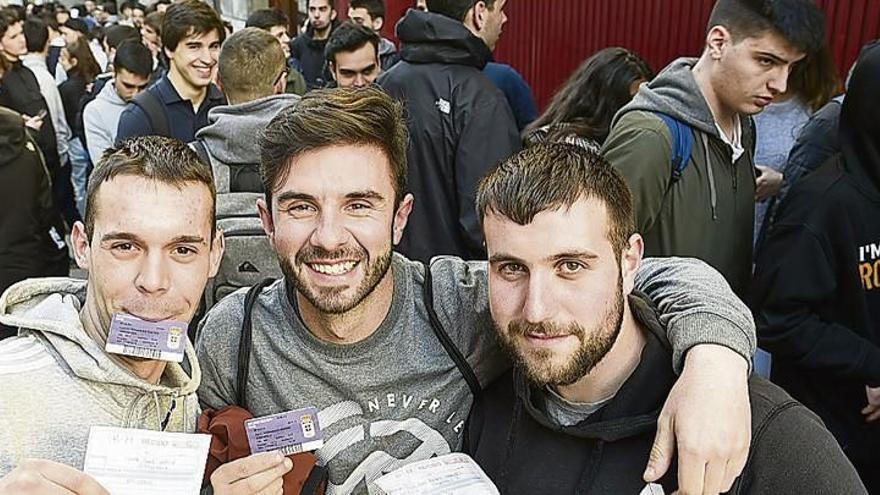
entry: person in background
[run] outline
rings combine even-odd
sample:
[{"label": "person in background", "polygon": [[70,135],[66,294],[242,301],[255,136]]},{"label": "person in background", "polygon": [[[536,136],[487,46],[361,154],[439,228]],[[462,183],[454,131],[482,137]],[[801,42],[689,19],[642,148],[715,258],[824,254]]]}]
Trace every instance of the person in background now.
[{"label": "person in background", "polygon": [[153,56],[153,72],[151,76],[151,81],[158,80],[168,70],[168,63],[162,49],[162,29],[163,13],[159,12],[152,12],[146,16],[140,30],[141,37],[144,44],[151,52]]},{"label": "person in background", "polygon": [[565,142],[578,145],[588,150],[599,150],[609,135],[613,118],[620,109],[632,100],[641,85],[653,79],[654,75],[646,61],[635,52],[622,48],[606,48],[595,53],[583,62],[556,93],[544,113],[528,126],[524,134],[524,140],[527,146],[543,142]]},{"label": "person in background", "polygon": [[67,80],[58,87],[62,102],[66,121],[72,133],[69,142],[68,153],[71,170],[71,178],[73,185],[77,208],[80,216],[84,216],[86,203],[86,190],[90,161],[85,145],[85,137],[82,120],[79,119],[80,102],[101,71],[99,65],[94,59],[85,37],[81,36],[69,44],[62,50],[60,62],[67,74]]},{"label": "person in background", "polygon": [[840,88],[835,65],[831,54],[827,46],[823,46],[821,50],[795,67],[790,76],[787,91],[775,97],[772,103],[754,117],[757,134],[755,161],[757,171],[754,240],[756,246],[763,236],[765,216],[780,191],[783,181],[783,170],[797,137],[812,114],[820,109],[838,94]]},{"label": "person in background", "polygon": [[108,70],[113,70],[113,61],[115,57],[115,50],[125,41],[132,41],[141,42],[140,34],[138,30],[130,26],[118,25],[111,25],[106,28],[103,40],[103,48],[108,58]]},{"label": "person in background", "polygon": [[337,14],[335,7],[335,0],[308,0],[308,26],[306,32],[299,35],[293,42],[291,50],[294,65],[304,76],[308,90],[323,87],[332,79],[325,62],[325,48],[336,22]]},{"label": "person in background", "polygon": [[352,0],[349,7],[348,16],[351,21],[361,25],[374,31],[380,38],[378,53],[382,71],[386,71],[400,60],[396,47],[392,41],[386,38],[381,36],[381,30],[385,23],[386,9],[386,5],[384,0]]},{"label": "person in background", "polygon": [[340,25],[331,36],[325,50],[328,64],[335,83],[339,87],[362,87],[373,84],[382,72],[382,68],[379,59],[379,52],[380,38],[376,32],[364,26],[349,21]]},{"label": "person in background", "polygon": [[107,80],[91,102],[86,103],[82,111],[86,146],[92,163],[97,163],[106,149],[110,148],[115,141],[120,118],[128,103],[136,96],[147,88],[152,67],[152,58],[148,48],[138,41],[126,40],[116,50],[114,69],[111,79]]},{"label": "person in background", "polygon": [[291,50],[290,45],[291,39],[288,32],[289,26],[289,20],[286,14],[282,11],[278,9],[261,9],[250,14],[245,24],[246,27],[256,27],[267,31],[279,41],[283,50],[288,67],[287,83],[286,92],[292,94],[303,95],[307,90],[307,84],[301,72],[295,66],[291,57]]},{"label": "person in background", "polygon": [[402,45],[400,62],[379,77],[377,84],[408,107],[411,144],[407,151],[409,183],[416,198],[409,224],[397,249],[409,258],[425,262],[438,255],[454,255],[468,260],[485,259],[485,250],[482,234],[473,206],[477,182],[501,161],[522,148],[514,117],[504,95],[482,72],[507,20],[504,10],[507,1],[433,0],[428,2],[429,12],[410,9],[397,25],[397,33]]},{"label": "person in background", "polygon": [[81,216],[76,208],[73,185],[71,179],[71,170],[68,153],[69,141],[72,135],[66,120],[62,100],[54,76],[49,70],[46,64],[46,58],[49,48],[49,31],[44,22],[35,18],[30,18],[23,23],[23,29],[27,44],[28,53],[21,58],[22,64],[33,72],[39,85],[40,91],[48,106],[48,116],[51,120],[55,133],[57,151],[60,165],[56,174],[53,178],[53,187],[58,206],[68,225],[80,220]]},{"label": "person in background", "polygon": [[[208,111],[212,108],[226,103],[225,97],[213,82],[221,43],[225,38],[225,30],[220,17],[209,5],[198,0],[184,0],[173,5],[166,11],[162,27],[163,49],[169,57],[170,68],[168,73],[151,86],[139,97],[151,99],[151,104],[142,107],[136,100],[132,102],[121,115],[116,137],[117,143],[132,136],[153,135],[166,135],[187,143],[193,140],[196,132],[207,124]],[[148,113],[149,107],[156,110]]]},{"label": "person in background", "polygon": [[773,353],[772,380],[820,416],[859,472],[870,493],[880,493],[880,353],[880,99],[876,98],[880,81],[880,45],[864,49],[853,71],[840,117],[839,132],[841,151],[819,169],[797,182],[781,205],[775,221],[758,253],[752,292],[752,302],[760,345]]}]

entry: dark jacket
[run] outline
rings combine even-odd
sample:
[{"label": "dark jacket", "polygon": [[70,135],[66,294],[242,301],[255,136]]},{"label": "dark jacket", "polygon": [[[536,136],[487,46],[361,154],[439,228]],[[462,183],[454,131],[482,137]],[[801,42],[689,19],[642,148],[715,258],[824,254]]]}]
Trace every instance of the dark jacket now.
[{"label": "dark jacket", "polygon": [[412,259],[427,261],[433,256],[443,254],[454,255],[467,259],[484,259],[486,255],[481,231],[475,209],[475,192],[478,181],[501,161],[519,150],[521,145],[513,116],[504,96],[482,72],[491,55],[487,46],[461,23],[441,15],[410,10],[397,26],[397,33],[402,43],[401,61],[379,77],[378,83],[393,96],[403,102],[407,108],[410,145],[407,155],[409,188],[416,198],[399,250]]},{"label": "dark jacket", "polygon": [[[194,110],[191,101],[183,99],[174,87],[167,74],[146,90],[156,96],[162,105],[171,136],[186,143],[194,141],[196,132],[208,124],[208,113],[212,108],[226,104],[226,98],[216,85],[210,83],[205,98],[196,113]],[[129,103],[120,117],[116,135],[116,143],[131,137],[140,136],[155,135],[154,125],[145,111],[134,103]]]},{"label": "dark jacket", "polygon": [[504,94],[510,106],[516,121],[517,128],[521,132],[533,121],[537,118],[537,107],[530,87],[521,74],[509,65],[490,61],[485,67],[483,72]]},{"label": "dark jacket", "polygon": [[876,102],[876,88],[880,81],[880,48],[863,55],[853,75],[841,115],[840,130],[842,152],[817,171],[797,183],[781,206],[776,222],[758,256],[752,302],[761,346],[774,354],[772,378],[796,398],[820,415],[856,465],[867,464],[880,483],[880,423],[866,423],[860,411],[867,405],[865,386],[880,387],[880,106]]},{"label": "dark jacket", "polygon": [[325,87],[333,79],[325,58],[325,48],[329,38],[318,40],[313,38],[314,30],[310,25],[306,32],[296,37],[291,45],[291,55],[294,67],[302,74],[308,90]]},{"label": "dark jacket", "polygon": [[[50,178],[39,149],[24,127],[21,115],[5,108],[0,108],[0,294],[16,282],[33,277],[66,276],[68,272],[67,248],[63,238],[64,232],[61,217],[53,202]],[[11,329],[0,325],[0,339],[11,335]]]},{"label": "dark jacket", "polygon": [[[654,309],[641,299],[630,297],[630,305],[636,320],[641,323],[647,338],[638,367],[610,402],[575,426],[562,426],[548,416],[543,405],[546,392],[528,384],[523,375],[515,369],[492,384],[472,410],[468,426],[468,450],[504,494],[639,494],[647,485],[642,479],[656,431],[656,420],[676,377],[670,365],[669,345]],[[791,494],[861,494],[865,492],[855,471],[817,417],[774,385],[754,375],[749,381],[752,412],[752,446],[745,469],[729,493],[778,495]],[[675,462],[660,481],[666,494],[677,488]]]},{"label": "dark jacket", "polygon": [[80,138],[83,143],[85,142],[84,133],[81,116],[79,113],[81,100],[86,94],[89,83],[79,76],[69,76],[67,80],[58,86],[62,101],[66,120],[72,132],[73,136]]},{"label": "dark jacket", "polygon": [[48,113],[48,106],[40,91],[39,85],[33,72],[17,60],[5,74],[0,82],[0,106],[4,106],[24,115],[35,116],[44,110],[47,112],[41,128],[35,138],[42,152],[53,181],[60,168],[60,161],[58,153],[56,133],[51,119]]},{"label": "dark jacket", "polygon": [[[603,146],[604,157],[622,173],[633,194],[636,230],[644,236],[646,256],[682,256],[702,259],[723,274],[737,294],[743,296],[751,277],[755,194],[753,126],[749,117],[741,117],[742,144],[746,152],[733,164],[731,147],[722,140],[711,111],[693,77],[692,68],[697,59],[679,59],[672,63],[651,82],[642,86],[634,99],[615,116],[611,132]],[[671,133],[656,112],[665,113],[688,125],[693,131],[693,146],[689,162],[680,179],[671,184]]]}]

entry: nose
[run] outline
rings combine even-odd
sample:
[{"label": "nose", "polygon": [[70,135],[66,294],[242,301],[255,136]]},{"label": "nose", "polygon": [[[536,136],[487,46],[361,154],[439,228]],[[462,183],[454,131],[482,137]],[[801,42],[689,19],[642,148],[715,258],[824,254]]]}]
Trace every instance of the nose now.
[{"label": "nose", "polygon": [[356,88],[362,88],[366,86],[367,85],[367,81],[364,75],[362,74],[358,74],[355,78],[353,85]]},{"label": "nose", "polygon": [[149,294],[161,294],[168,290],[170,281],[168,268],[161,252],[152,252],[147,254],[144,258],[136,280],[136,285],[139,291]]},{"label": "nose", "polygon": [[774,72],[771,79],[768,82],[768,88],[774,96],[779,94],[786,93],[788,78],[790,74],[791,66],[785,66]]},{"label": "nose", "polygon": [[328,251],[333,251],[346,243],[348,239],[348,234],[339,215],[332,212],[323,212],[317,225],[311,237],[311,243],[315,246],[320,247]]},{"label": "nose", "polygon": [[527,292],[523,307],[523,318],[530,323],[540,323],[551,319],[553,310],[550,290],[545,276],[539,273],[532,272],[530,276],[527,288]]}]

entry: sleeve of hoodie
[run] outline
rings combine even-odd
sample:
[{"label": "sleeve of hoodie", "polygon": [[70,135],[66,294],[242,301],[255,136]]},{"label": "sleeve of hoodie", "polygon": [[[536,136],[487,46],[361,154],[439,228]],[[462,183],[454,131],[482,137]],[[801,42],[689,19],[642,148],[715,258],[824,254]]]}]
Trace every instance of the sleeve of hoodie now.
[{"label": "sleeve of hoodie", "polygon": [[100,115],[100,104],[94,104],[94,100],[85,106],[83,113],[83,124],[86,140],[86,144],[90,158],[93,163],[97,163],[104,151],[113,145],[113,133],[116,129],[110,130],[102,120]]},{"label": "sleeve of hoodie", "polygon": [[838,288],[836,268],[837,262],[827,239],[804,225],[778,224],[758,255],[752,301],[762,346],[774,354],[806,369],[822,369],[830,375],[860,380],[871,386],[880,386],[880,347],[839,323],[825,320],[815,311],[835,298]]},{"label": "sleeve of hoodie", "polygon": [[653,224],[660,211],[665,193],[671,176],[671,138],[667,127],[660,118],[641,111],[631,111],[621,116],[604,143],[602,154],[611,165],[621,172],[633,195],[636,229],[640,232],[647,232]]},{"label": "sleeve of hoodie", "polygon": [[464,232],[471,252],[485,252],[482,232],[476,212],[476,189],[480,180],[503,160],[522,149],[521,142],[511,110],[501,91],[492,86],[496,95],[487,95],[479,91],[474,95],[470,112],[463,125],[455,155],[455,185],[457,194],[459,227]]},{"label": "sleeve of hoodie", "polygon": [[703,261],[690,258],[646,258],[636,276],[635,288],[648,296],[659,309],[661,322],[667,330],[669,340],[673,348],[673,366],[677,373],[682,370],[684,356],[689,349],[699,344],[717,344],[728,348],[741,355],[751,365],[756,346],[755,325],[748,307],[736,296],[722,275]]}]

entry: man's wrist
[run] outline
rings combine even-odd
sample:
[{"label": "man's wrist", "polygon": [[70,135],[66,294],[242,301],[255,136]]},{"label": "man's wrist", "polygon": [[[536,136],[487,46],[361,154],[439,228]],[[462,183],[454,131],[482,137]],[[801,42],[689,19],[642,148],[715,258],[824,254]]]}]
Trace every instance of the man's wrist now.
[{"label": "man's wrist", "polygon": [[697,369],[704,369],[709,366],[722,366],[731,371],[731,373],[740,374],[743,378],[747,379],[750,371],[750,363],[746,358],[736,351],[720,344],[715,344],[708,343],[704,344],[698,344],[690,348],[685,355],[684,361],[683,372],[690,368]]}]

